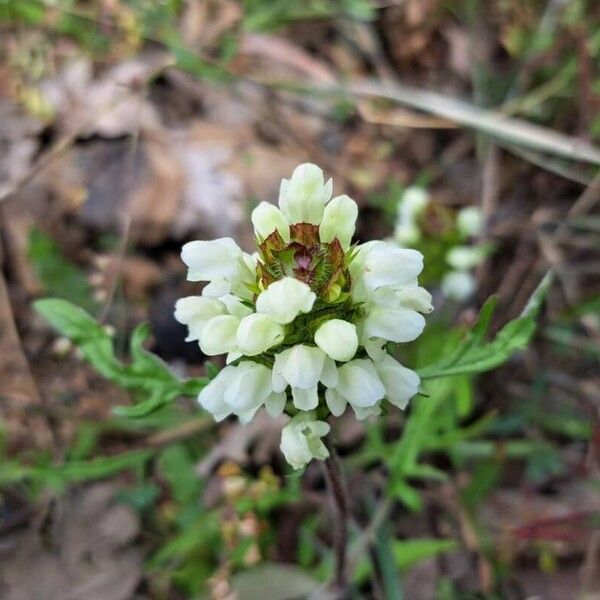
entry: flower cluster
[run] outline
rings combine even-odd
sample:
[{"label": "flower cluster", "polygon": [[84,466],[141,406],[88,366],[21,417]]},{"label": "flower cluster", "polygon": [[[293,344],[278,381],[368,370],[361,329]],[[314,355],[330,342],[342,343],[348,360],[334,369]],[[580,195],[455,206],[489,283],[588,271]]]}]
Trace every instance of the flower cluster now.
[{"label": "flower cluster", "polygon": [[435,202],[424,188],[412,185],[404,191],[398,203],[394,239],[400,246],[416,246],[435,256],[442,254],[445,264],[439,276],[442,292],[446,297],[456,301],[463,301],[472,295],[476,287],[476,281],[472,272],[475,267],[482,263],[488,253],[487,247],[473,243],[472,239],[482,232],[483,220],[480,210],[476,207],[464,207],[456,212]]},{"label": "flower cluster", "polygon": [[387,354],[388,342],[410,342],[419,336],[426,324],[422,314],[433,310],[430,294],[416,283],[424,264],[421,253],[378,240],[351,246],[358,212],[356,203],[345,194],[332,199],[332,180],[325,182],[321,169],[311,163],[297,166],[290,180],[282,180],[278,207],[264,201],[251,213],[258,250],[253,256],[242,251],[231,238],[186,243],[181,257],[189,268],[188,280],[208,282],[201,295],[179,299],[174,316],[189,327],[188,341],[197,341],[206,356],[227,354],[227,366],[200,392],[199,403],[219,421],[233,414],[248,423],[262,406],[272,418],[285,413],[293,417],[282,432],[281,449],[289,463],[298,469],[314,458],[325,459],[329,452],[321,439],[330,431],[325,419],[330,415],[339,416],[350,406],[359,420],[380,413],[384,398],[402,410],[418,391],[419,376]]}]

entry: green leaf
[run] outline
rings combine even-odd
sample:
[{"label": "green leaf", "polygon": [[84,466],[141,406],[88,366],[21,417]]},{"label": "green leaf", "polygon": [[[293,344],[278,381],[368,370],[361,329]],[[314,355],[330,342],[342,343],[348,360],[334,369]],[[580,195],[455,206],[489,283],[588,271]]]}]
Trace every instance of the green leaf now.
[{"label": "green leaf", "polygon": [[398,568],[402,570],[408,569],[420,561],[430,558],[442,553],[454,550],[457,546],[456,541],[451,539],[431,539],[424,538],[420,539],[416,539],[397,541],[393,542],[392,549]]},{"label": "green leaf", "polygon": [[390,525],[387,523],[378,529],[375,540],[375,552],[386,600],[402,600],[403,596],[400,576],[398,569],[397,561],[392,548],[392,541],[390,533]]},{"label": "green leaf", "polygon": [[139,325],[133,332],[130,345],[132,361],[127,365],[115,356],[113,342],[110,336],[87,312],[66,300],[58,299],[42,299],[34,303],[35,309],[50,322],[53,327],[76,344],[90,363],[105,377],[121,387],[135,393],[144,400],[133,406],[124,406],[113,409],[117,415],[129,417],[142,417],[166,405],[179,396],[196,396],[209,381],[205,377],[181,381],[171,371],[166,363],[142,346],[151,333],[148,324]]},{"label": "green leaf", "polygon": [[39,482],[59,488],[70,482],[80,482],[108,477],[127,469],[143,464],[151,457],[155,450],[136,450],[112,456],[97,457],[87,461],[72,460],[63,465],[35,466],[26,466],[13,462],[5,462],[0,465],[0,484],[4,485],[18,482],[27,479],[35,482]]},{"label": "green leaf", "polygon": [[489,299],[484,305],[477,323],[467,336],[450,355],[432,365],[423,368],[418,372],[422,379],[427,379],[488,371],[504,363],[513,353],[526,347],[535,332],[537,316],[552,281],[552,273],[548,272],[532,295],[520,316],[504,326],[492,341],[486,343],[485,338],[496,303],[494,298]]}]

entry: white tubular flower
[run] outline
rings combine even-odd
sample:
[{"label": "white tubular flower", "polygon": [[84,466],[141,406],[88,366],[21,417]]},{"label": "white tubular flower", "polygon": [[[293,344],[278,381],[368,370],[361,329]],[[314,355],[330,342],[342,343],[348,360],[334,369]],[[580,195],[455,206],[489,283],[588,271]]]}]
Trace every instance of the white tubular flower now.
[{"label": "white tubular flower", "polygon": [[188,326],[189,330],[189,334],[185,341],[194,341],[199,340],[204,327],[212,318],[226,314],[226,308],[225,304],[213,298],[208,298],[200,296],[191,296],[179,299],[176,303],[174,316],[176,320],[181,323]]},{"label": "white tubular flower", "polygon": [[323,217],[324,207],[331,197],[333,186],[331,179],[325,184],[322,170],[314,164],[305,163],[295,169],[290,180],[282,180],[280,190],[279,205],[283,214],[290,224],[301,223],[308,223],[318,225]]},{"label": "white tubular flower", "polygon": [[423,269],[423,257],[421,253],[415,250],[399,248],[384,242],[376,242],[368,247],[362,263],[362,277],[367,289],[372,291],[385,286],[398,286],[410,284],[416,279]]},{"label": "white tubular flower", "polygon": [[233,350],[236,346],[236,334],[240,321],[237,317],[230,315],[223,315],[212,318],[203,328],[200,338],[200,347],[203,353],[209,356],[214,356],[227,353]]},{"label": "white tubular flower", "polygon": [[358,215],[358,208],[355,201],[345,195],[334,198],[330,201],[325,208],[323,218],[319,230],[320,238],[322,242],[331,242],[335,237],[339,240],[345,250],[350,246],[352,236],[354,235],[356,223]]},{"label": "white tubular flower", "polygon": [[482,233],[484,224],[483,215],[480,209],[474,206],[461,208],[457,215],[457,227],[460,233],[465,237],[476,237]]},{"label": "white tubular flower", "polygon": [[343,365],[338,369],[339,379],[335,391],[354,407],[367,407],[372,406],[384,397],[386,390],[378,374],[372,361],[368,359],[356,359]]},{"label": "white tubular flower", "polygon": [[254,313],[245,317],[240,321],[235,338],[239,351],[246,356],[256,356],[281,343],[285,336],[283,327],[266,314]]},{"label": "white tubular flower", "polygon": [[346,321],[339,319],[331,319],[319,327],[315,334],[315,342],[320,349],[324,352],[332,359],[341,362],[346,362],[353,358],[358,348],[358,337],[355,325]]},{"label": "white tubular flower", "polygon": [[183,261],[188,267],[188,281],[195,281],[230,280],[238,276],[242,263],[242,251],[232,238],[221,238],[213,241],[195,241],[187,243],[183,246],[181,256]]},{"label": "white tubular flower", "polygon": [[283,428],[282,433],[280,448],[288,463],[295,469],[300,469],[304,467],[314,458],[324,460],[329,457],[329,452],[321,439],[330,432],[330,426],[325,422],[316,420],[316,415],[311,412],[299,414],[290,420],[288,424]]},{"label": "white tubular flower", "polygon": [[485,248],[481,246],[455,246],[446,254],[446,260],[449,265],[455,269],[460,270],[468,270],[477,266],[485,259],[487,252]]},{"label": "white tubular flower", "polygon": [[253,211],[251,217],[255,233],[260,238],[264,239],[277,230],[286,244],[290,241],[290,224],[279,208],[267,202],[261,202]]},{"label": "white tubular flower", "polygon": [[234,414],[238,415],[243,421],[249,422],[261,405],[267,401],[273,392],[270,369],[263,365],[245,360],[235,367],[224,393],[224,400]]},{"label": "white tubular flower", "polygon": [[477,284],[473,275],[466,271],[450,271],[442,278],[441,287],[442,293],[448,298],[456,301],[461,302],[467,299],[475,292]]},{"label": "white tubular flower", "polygon": [[419,376],[413,371],[403,366],[388,354],[380,362],[375,363],[375,367],[385,388],[387,399],[393,404],[402,410],[405,409],[409,401],[418,391],[420,380]]},{"label": "white tubular flower", "polygon": [[236,369],[235,367],[227,367],[220,371],[217,375],[207,386],[203,388],[198,397],[199,404],[206,410],[211,413],[217,422],[221,421],[232,413],[231,407],[225,403],[224,396],[226,390]]},{"label": "white tubular flower", "polygon": [[270,316],[277,322],[281,324],[287,324],[292,322],[300,312],[306,313],[311,311],[316,299],[316,295],[307,284],[291,277],[284,277],[284,278],[271,284],[268,288],[259,295],[256,301],[256,309],[258,313],[262,313]]}]

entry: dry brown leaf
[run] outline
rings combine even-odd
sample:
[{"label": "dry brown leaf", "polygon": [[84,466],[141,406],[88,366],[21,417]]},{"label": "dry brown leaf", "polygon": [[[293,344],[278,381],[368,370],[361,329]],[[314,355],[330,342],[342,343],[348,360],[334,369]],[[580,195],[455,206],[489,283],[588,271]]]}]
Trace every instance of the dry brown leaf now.
[{"label": "dry brown leaf", "polygon": [[112,499],[118,488],[112,484],[98,484],[86,489],[74,491],[59,501],[51,516],[51,526],[45,536],[33,529],[8,536],[0,553],[0,596],[6,600],[131,600],[142,576],[143,550],[131,546],[140,528],[135,512],[123,505],[113,504]]}]

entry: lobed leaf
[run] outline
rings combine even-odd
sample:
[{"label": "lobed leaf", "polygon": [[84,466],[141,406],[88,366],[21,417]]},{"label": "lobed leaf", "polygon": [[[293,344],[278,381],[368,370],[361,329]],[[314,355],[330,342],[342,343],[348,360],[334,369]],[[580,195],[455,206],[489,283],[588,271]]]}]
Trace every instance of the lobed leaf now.
[{"label": "lobed leaf", "polygon": [[147,398],[132,406],[117,407],[114,412],[120,416],[133,417],[145,416],[171,402],[178,396],[196,396],[209,381],[205,378],[199,378],[182,381],[175,376],[164,361],[143,347],[150,334],[150,327],[146,324],[139,325],[133,332],[130,344],[131,362],[127,364],[115,357],[113,342],[109,334],[83,309],[65,300],[53,298],[38,300],[33,307],[61,334],[69,338],[82,352],[95,369],[108,379],[123,388]]},{"label": "lobed leaf", "polygon": [[486,342],[485,338],[496,303],[496,298],[490,298],[484,305],[480,313],[477,323],[464,340],[446,357],[434,364],[423,368],[418,372],[421,378],[426,379],[485,372],[502,364],[517,351],[526,347],[535,332],[537,316],[552,281],[552,273],[548,272],[545,276],[532,295],[520,316],[506,324],[498,333],[492,341]]}]

